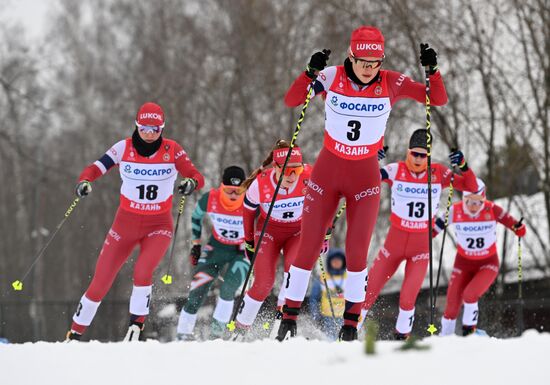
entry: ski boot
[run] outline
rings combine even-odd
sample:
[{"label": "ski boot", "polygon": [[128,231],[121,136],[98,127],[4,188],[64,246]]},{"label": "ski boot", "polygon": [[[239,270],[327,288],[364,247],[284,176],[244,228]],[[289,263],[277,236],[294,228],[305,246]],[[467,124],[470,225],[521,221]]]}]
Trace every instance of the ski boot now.
[{"label": "ski boot", "polygon": [[145,341],[145,338],[143,332],[144,326],[142,323],[132,322],[129,327],[126,335],[124,339],[123,340],[124,342]]},{"label": "ski boot", "polygon": [[269,339],[275,339],[277,335],[281,323],[283,318],[283,313],[281,309],[277,309],[274,320],[273,321],[269,328],[266,328],[269,334],[268,335]]},{"label": "ski boot", "polygon": [[338,335],[338,341],[353,341],[358,339],[357,328],[351,325],[343,325],[340,330],[339,334]]},{"label": "ski boot", "polygon": [[471,335],[476,333],[477,327],[476,325],[466,326],[468,325],[463,325],[462,328],[462,335],[465,336]]},{"label": "ski boot", "polygon": [[211,325],[209,338],[210,340],[221,339],[225,339],[226,335],[226,323],[221,322],[214,319],[213,318]]},{"label": "ski boot", "polygon": [[249,332],[250,327],[239,323],[240,322],[235,322],[235,327],[230,337],[230,340],[236,342],[245,342],[247,341],[246,337],[248,330]]},{"label": "ski boot", "polygon": [[82,336],[82,335],[71,330],[69,330],[66,335],[64,342],[67,343],[74,341],[80,341]]},{"label": "ski boot", "polygon": [[401,333],[397,331],[395,331],[394,334],[394,340],[401,341],[406,341],[410,338],[410,334],[408,333]]},{"label": "ski boot", "polygon": [[290,338],[292,338],[296,336],[297,332],[297,325],[295,320],[285,319],[283,319],[279,327],[276,339],[277,340],[281,342]]}]

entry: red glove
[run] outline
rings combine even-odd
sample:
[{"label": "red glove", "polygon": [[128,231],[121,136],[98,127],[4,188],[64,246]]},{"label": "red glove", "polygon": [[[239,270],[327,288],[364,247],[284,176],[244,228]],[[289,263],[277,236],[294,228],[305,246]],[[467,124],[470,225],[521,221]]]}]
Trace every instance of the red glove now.
[{"label": "red glove", "polygon": [[516,235],[516,236],[520,237],[520,238],[525,236],[526,232],[526,228],[525,224],[522,224],[519,222],[512,227],[512,229]]}]

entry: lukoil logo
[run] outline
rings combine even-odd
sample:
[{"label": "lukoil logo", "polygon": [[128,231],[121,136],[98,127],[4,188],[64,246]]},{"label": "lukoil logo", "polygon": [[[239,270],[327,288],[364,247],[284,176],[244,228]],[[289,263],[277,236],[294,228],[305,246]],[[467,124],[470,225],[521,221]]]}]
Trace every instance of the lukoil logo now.
[{"label": "lukoil logo", "polygon": [[154,119],[161,120],[162,122],[162,117],[160,114],[156,113],[143,113],[139,115],[139,119]]},{"label": "lukoil logo", "polygon": [[365,50],[382,51],[383,49],[381,44],[379,43],[357,43],[355,48],[357,49],[355,50]]}]

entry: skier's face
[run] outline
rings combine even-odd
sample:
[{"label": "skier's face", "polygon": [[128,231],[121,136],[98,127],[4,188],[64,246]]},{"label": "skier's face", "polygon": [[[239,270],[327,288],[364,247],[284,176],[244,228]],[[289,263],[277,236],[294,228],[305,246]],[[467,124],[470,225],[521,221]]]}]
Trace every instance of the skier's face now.
[{"label": "skier's face", "polygon": [[[285,174],[282,179],[281,186],[286,189],[291,188],[295,184],[299,177],[299,176],[303,170],[303,165],[300,163],[288,163],[285,169]],[[277,181],[280,177],[282,167],[275,163],[276,177]]]},{"label": "skier's face", "polygon": [[484,195],[471,194],[466,196],[463,199],[463,204],[466,212],[473,216],[478,214],[481,209],[483,206],[485,199]]},{"label": "skier's face", "polygon": [[349,52],[348,56],[352,64],[352,67],[355,74],[361,82],[366,83],[370,82],[378,73],[384,58],[376,57],[355,57]]},{"label": "skier's face", "polygon": [[411,171],[416,172],[421,172],[425,170],[427,166],[427,150],[419,147],[414,147],[416,148],[409,149],[407,155],[407,165]]},{"label": "skier's face", "polygon": [[228,199],[232,201],[236,201],[240,199],[245,190],[242,187],[238,186],[229,186],[222,184],[221,187],[223,193],[226,197]]}]

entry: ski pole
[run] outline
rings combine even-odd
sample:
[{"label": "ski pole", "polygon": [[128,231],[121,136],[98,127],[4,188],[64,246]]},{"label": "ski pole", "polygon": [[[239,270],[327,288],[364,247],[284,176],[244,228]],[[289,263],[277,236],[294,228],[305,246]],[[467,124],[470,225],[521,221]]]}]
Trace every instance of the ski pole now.
[{"label": "ski pole", "polygon": [[445,219],[444,226],[442,243],[440,251],[439,261],[435,288],[434,293],[435,293],[434,297],[433,306],[432,312],[435,312],[436,303],[437,299],[440,278],[442,267],[442,261],[445,242],[446,238],[447,228],[449,224],[449,218],[450,208],[452,203],[452,199],[454,191],[453,185],[454,179],[454,173],[452,173],[449,188],[449,193],[445,211]]},{"label": "ski pole", "polygon": [[166,285],[172,284],[172,277],[170,274],[170,269],[175,247],[176,237],[177,232],[179,225],[179,221],[182,214],[184,210],[185,200],[186,202],[186,196],[182,196],[179,203],[178,209],[178,213],[176,221],[175,229],[173,234],[173,238],[169,257],[167,270],[166,274],[162,276],[161,281]]},{"label": "ski pole", "polygon": [[[522,279],[523,275],[522,268],[522,252],[521,237],[518,236],[518,300],[522,302]],[[518,223],[518,227],[521,226],[522,222],[524,218],[522,217],[521,217],[519,222]]]},{"label": "ski pole", "polygon": [[39,252],[32,263],[23,276],[20,280],[16,280],[12,282],[12,286],[15,291],[23,291],[23,282],[37,262],[42,256],[50,244],[64,224],[75,208],[81,199],[77,197],[73,201],[65,212],[64,217],[59,223],[53,233]]},{"label": "ski pole", "polygon": [[[325,288],[331,312],[332,318],[336,326],[338,326],[336,319],[332,298],[331,294],[329,289],[323,262],[323,258],[324,252],[319,257],[319,263],[321,271],[321,277],[324,283]],[[332,225],[330,231],[330,237],[334,228],[336,223],[339,218],[344,212],[346,207],[345,201],[337,212],[333,220]]]},{"label": "ski pole", "polygon": [[[243,287],[237,301],[230,320],[227,326],[230,331],[233,331],[235,327],[235,321],[237,314],[241,307],[241,304],[244,298],[245,291],[253,268],[256,257],[260,249],[267,225],[269,221],[283,178],[285,170],[289,160],[297,138],[301,129],[301,125],[305,117],[306,112],[313,94],[313,85],[315,77],[310,84],[309,89],[292,137],[287,155],[283,164],[271,202],[257,242],[257,246],[252,256],[250,263],[250,268],[245,279]],[[328,50],[324,50],[325,54],[328,56],[331,52]]]},{"label": "ski pole", "polygon": [[430,66],[425,66],[425,71],[426,99],[425,103],[426,117],[427,141],[427,172],[428,194],[428,220],[429,224],[428,228],[429,246],[429,270],[430,292],[430,324],[427,330],[432,336],[437,330],[434,324],[434,303],[433,296],[434,298],[433,285],[433,254],[432,235],[433,231],[431,223],[432,219],[432,193],[431,180],[432,176],[431,163],[431,149],[432,145],[431,128],[431,112],[430,107],[431,103],[430,98],[430,81],[429,77],[430,71]]}]

